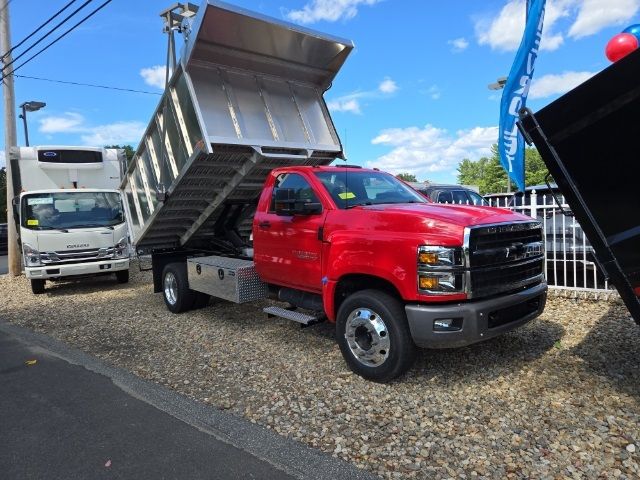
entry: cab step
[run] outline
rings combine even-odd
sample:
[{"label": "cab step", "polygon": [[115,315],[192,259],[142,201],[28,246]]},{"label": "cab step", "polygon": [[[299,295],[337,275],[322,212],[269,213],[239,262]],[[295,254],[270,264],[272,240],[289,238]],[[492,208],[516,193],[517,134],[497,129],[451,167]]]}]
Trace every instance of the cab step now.
[{"label": "cab step", "polygon": [[263,308],[263,312],[267,313],[269,318],[276,317],[284,318],[301,324],[301,327],[308,327],[324,321],[324,317],[318,317],[284,308],[273,306]]}]

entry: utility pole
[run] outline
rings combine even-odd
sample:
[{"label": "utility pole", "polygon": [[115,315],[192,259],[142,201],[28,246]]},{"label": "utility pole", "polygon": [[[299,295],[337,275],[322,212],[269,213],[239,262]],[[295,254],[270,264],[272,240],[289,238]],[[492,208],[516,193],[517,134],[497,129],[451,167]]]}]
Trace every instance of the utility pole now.
[{"label": "utility pole", "polygon": [[[5,133],[5,151],[6,173],[8,245],[8,264],[9,274],[16,276],[21,274],[20,257],[18,249],[16,226],[12,214],[12,202],[14,197],[12,168],[9,155],[11,147],[17,144],[13,66],[9,66],[2,74]],[[11,48],[9,13],[9,4],[6,0],[0,12],[0,51],[3,55],[0,62],[3,66],[12,63],[12,56],[9,52]]]}]

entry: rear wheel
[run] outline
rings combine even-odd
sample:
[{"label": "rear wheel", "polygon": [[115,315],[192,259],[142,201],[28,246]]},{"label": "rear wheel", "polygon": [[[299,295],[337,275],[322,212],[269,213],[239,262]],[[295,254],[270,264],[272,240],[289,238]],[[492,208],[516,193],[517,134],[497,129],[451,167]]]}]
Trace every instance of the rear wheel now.
[{"label": "rear wheel", "polygon": [[403,374],[413,365],[416,354],[416,347],[411,337],[404,308],[400,301],[387,293],[376,290],[364,290],[351,295],[340,306],[337,317],[336,330],[337,339],[344,358],[352,371],[367,379],[379,382],[387,382]]},{"label": "rear wheel", "polygon": [[128,270],[123,270],[115,272],[116,278],[118,283],[122,284],[130,282],[129,281],[129,270],[127,269]]},{"label": "rear wheel", "polygon": [[31,279],[31,287],[33,294],[43,294],[45,291],[45,280],[41,279]]},{"label": "rear wheel", "polygon": [[167,264],[164,268],[162,276],[163,298],[168,309],[173,313],[179,313],[187,311],[193,307],[196,297],[195,292],[189,289],[188,284],[187,268],[186,263],[181,262]]}]

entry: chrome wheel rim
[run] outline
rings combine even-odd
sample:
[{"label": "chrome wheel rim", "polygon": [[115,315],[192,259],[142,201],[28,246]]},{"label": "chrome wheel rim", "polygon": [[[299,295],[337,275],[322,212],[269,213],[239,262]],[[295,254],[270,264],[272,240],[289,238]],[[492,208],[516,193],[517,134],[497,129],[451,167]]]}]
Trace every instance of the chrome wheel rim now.
[{"label": "chrome wheel rim", "polygon": [[381,366],[389,356],[390,344],[389,333],[383,318],[374,311],[366,308],[359,308],[352,311],[347,318],[345,332],[345,339],[350,350],[357,361],[366,366],[373,367]]},{"label": "chrome wheel rim", "polygon": [[175,275],[171,272],[167,272],[164,279],[164,292],[166,300],[172,305],[176,305],[178,295],[177,292],[177,281]]}]

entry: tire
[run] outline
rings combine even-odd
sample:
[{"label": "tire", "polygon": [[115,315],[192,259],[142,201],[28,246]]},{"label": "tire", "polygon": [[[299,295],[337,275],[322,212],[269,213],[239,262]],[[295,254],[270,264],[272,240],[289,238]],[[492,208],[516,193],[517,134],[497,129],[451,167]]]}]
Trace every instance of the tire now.
[{"label": "tire", "polygon": [[193,306],[193,309],[199,309],[204,308],[208,306],[210,301],[210,295],[204,293],[198,292],[195,293],[195,298]]},{"label": "tire", "polygon": [[127,269],[128,270],[123,270],[115,272],[116,278],[118,283],[121,284],[128,283],[129,281],[129,270]]},{"label": "tire", "polygon": [[414,363],[417,350],[410,333],[403,304],[393,296],[378,290],[364,290],[355,293],[346,298],[340,307],[337,315],[336,330],[336,338],[344,358],[351,370],[366,379],[381,383],[389,382],[405,373]]},{"label": "tire", "polygon": [[181,313],[189,310],[193,307],[196,297],[196,293],[189,289],[186,262],[174,262],[166,265],[163,270],[162,277],[162,291],[165,304],[172,313]]},{"label": "tire", "polygon": [[39,279],[31,279],[31,287],[33,294],[43,294],[45,291],[45,280]]}]

